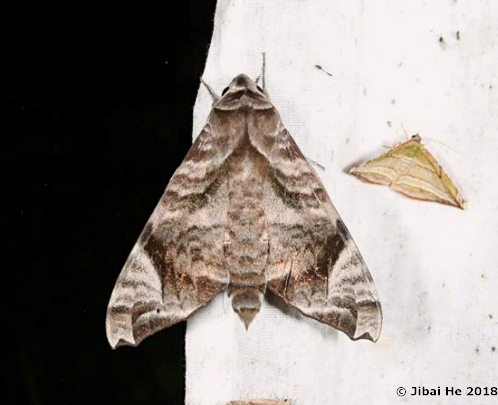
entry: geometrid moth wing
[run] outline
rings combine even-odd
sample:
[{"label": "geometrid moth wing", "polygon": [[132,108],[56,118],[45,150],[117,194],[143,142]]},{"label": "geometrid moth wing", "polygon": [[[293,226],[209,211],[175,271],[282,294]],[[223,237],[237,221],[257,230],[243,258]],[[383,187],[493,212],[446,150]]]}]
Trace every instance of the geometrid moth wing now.
[{"label": "geometrid moth wing", "polygon": [[160,330],[185,319],[225,289],[231,298],[233,308],[247,328],[258,312],[267,289],[307,316],[328,324],[344,332],[352,339],[369,339],[376,342],[380,333],[382,316],[376,288],[363,259],[331,202],[316,172],[303,155],[283,124],[278,113],[265,92],[243,73],[233,80],[220,98],[216,98],[206,124],[172,178],[133,249],[116,283],[107,311],[106,328],[109,343],[114,348],[121,345],[137,345],[145,338]]},{"label": "geometrid moth wing", "polygon": [[378,157],[350,169],[351,174],[366,182],[390,186],[394,190],[411,198],[421,200],[432,201],[465,209],[465,202],[457,188],[436,160],[422,144],[420,135],[413,135],[408,141],[395,145],[392,149]]}]

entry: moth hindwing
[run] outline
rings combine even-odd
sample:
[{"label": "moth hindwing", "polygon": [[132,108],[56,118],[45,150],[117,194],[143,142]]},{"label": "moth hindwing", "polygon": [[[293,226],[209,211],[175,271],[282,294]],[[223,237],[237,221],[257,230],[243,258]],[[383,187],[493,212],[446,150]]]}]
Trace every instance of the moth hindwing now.
[{"label": "moth hindwing", "polygon": [[111,346],[137,345],[147,336],[184,319],[225,289],[230,296],[233,308],[247,328],[260,309],[264,293],[268,289],[305,315],[326,323],[344,332],[352,339],[369,339],[375,341],[379,337],[382,318],[377,292],[368,270],[346,228],[333,206],[319,178],[282,123],[279,115],[264,91],[245,75],[238,75],[230,84],[223,96],[215,101],[205,126],[172,178],[121,272],[111,297],[107,313],[106,330]]},{"label": "moth hindwing", "polygon": [[394,190],[411,198],[442,203],[464,209],[465,202],[456,187],[433,156],[427,150],[422,144],[420,136],[415,135],[409,140],[394,147],[386,153],[380,156],[351,169],[350,173],[364,181],[377,184],[388,185]]}]

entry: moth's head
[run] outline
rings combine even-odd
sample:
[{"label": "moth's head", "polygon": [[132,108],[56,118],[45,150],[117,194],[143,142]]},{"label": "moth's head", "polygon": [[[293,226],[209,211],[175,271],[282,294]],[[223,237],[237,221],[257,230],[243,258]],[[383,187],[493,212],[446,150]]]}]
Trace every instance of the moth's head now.
[{"label": "moth's head", "polygon": [[223,91],[221,97],[214,105],[215,109],[228,110],[234,110],[246,106],[256,109],[265,109],[274,108],[270,101],[268,95],[264,90],[245,74],[240,74],[233,79],[229,85]]},{"label": "moth's head", "polygon": [[228,92],[249,91],[266,95],[263,89],[252,80],[248,76],[244,74],[240,74],[233,79],[229,85],[229,86],[224,89],[222,95],[223,96]]}]

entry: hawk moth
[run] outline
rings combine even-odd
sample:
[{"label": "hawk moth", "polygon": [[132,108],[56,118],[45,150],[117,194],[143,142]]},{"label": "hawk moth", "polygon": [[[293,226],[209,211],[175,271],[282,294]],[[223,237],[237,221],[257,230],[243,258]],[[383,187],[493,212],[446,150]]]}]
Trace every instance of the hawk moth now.
[{"label": "hawk moth", "polygon": [[382,315],[375,285],[357,248],[331,202],[316,172],[303,155],[282,122],[267,93],[245,74],[235,77],[219,98],[208,87],[214,99],[213,107],[206,124],[172,178],[128,258],[114,288],[107,311],[106,330],[110,345],[114,348],[123,345],[136,346],[145,338],[186,318],[225,289],[231,298],[233,308],[247,329],[258,312],[267,289],[303,314],[345,332],[353,340],[365,338],[376,342],[380,334]]}]

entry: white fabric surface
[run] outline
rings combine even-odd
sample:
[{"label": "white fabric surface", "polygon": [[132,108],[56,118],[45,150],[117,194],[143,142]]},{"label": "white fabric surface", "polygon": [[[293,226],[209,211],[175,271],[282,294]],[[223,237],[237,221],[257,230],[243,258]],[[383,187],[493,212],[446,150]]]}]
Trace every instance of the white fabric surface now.
[{"label": "white fabric surface", "polygon": [[[263,397],[292,399],[296,405],[333,404],[390,404],[421,401],[420,397],[397,397],[396,388],[403,386],[411,393],[411,386],[446,387],[490,386],[498,384],[498,343],[498,1],[420,1],[302,0],[219,0],[216,12],[214,33],[203,78],[219,93],[240,72],[255,78],[261,71],[261,51],[267,54],[267,89],[284,122],[305,155],[327,168],[320,174],[335,205],[363,255],[378,288],[384,315],[383,331],[378,342],[352,341],[344,334],[313,320],[280,310],[266,302],[247,332],[233,310],[225,293],[188,320],[186,343],[186,405],[218,405],[230,400]],[[435,155],[468,202],[466,211],[433,203],[412,201],[384,187],[364,184],[344,171],[352,165],[385,152],[384,146],[405,140],[402,124],[410,134],[419,133],[428,149]],[[211,107],[210,95],[201,87],[194,111],[194,137],[200,132]],[[426,400],[432,404],[494,404],[498,397],[450,397],[443,395]],[[314,68],[317,63],[333,74],[333,78]]]}]

